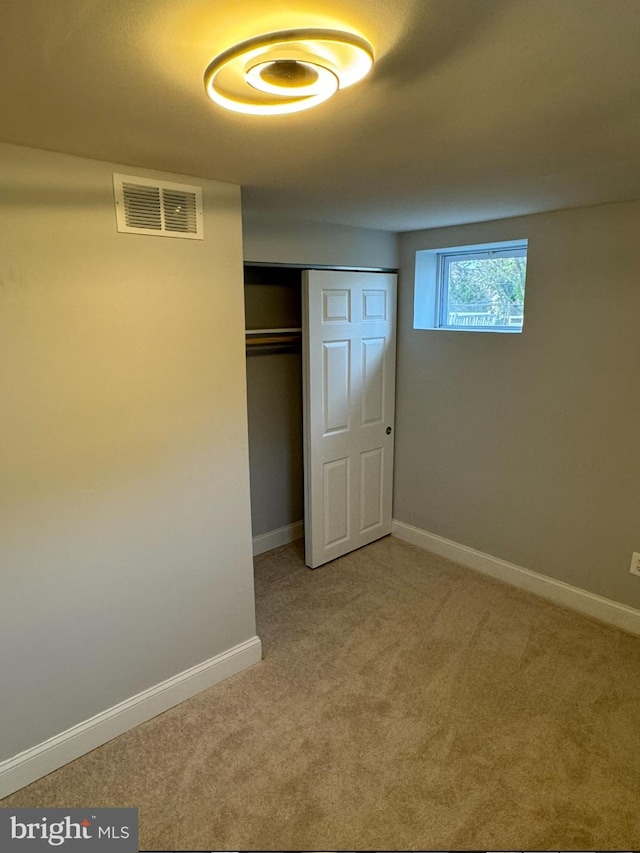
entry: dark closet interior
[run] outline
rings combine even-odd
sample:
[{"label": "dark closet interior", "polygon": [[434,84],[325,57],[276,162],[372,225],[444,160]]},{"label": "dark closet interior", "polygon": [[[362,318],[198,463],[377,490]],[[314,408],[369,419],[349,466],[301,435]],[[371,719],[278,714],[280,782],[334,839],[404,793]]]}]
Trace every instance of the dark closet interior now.
[{"label": "dark closet interior", "polygon": [[249,448],[251,486],[252,532],[254,537],[302,521],[304,514],[303,483],[301,326],[301,289],[302,271],[294,268],[245,265],[244,277],[246,332]]}]

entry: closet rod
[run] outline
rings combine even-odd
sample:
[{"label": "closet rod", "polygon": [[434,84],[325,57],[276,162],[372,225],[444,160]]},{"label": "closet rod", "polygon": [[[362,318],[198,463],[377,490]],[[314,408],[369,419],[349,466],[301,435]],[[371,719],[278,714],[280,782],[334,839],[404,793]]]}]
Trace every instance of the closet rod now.
[{"label": "closet rod", "polygon": [[249,348],[254,347],[259,347],[280,346],[284,344],[296,344],[300,342],[300,337],[292,335],[283,335],[279,336],[261,337],[253,339],[248,338],[245,345]]},{"label": "closet rod", "polygon": [[249,329],[245,329],[246,336],[260,334],[271,334],[294,333],[302,333],[302,327],[287,327],[285,328],[271,328]]},{"label": "closet rod", "polygon": [[246,329],[246,345],[247,349],[254,348],[274,348],[299,344],[301,340],[301,335],[302,329],[297,327],[293,328]]}]

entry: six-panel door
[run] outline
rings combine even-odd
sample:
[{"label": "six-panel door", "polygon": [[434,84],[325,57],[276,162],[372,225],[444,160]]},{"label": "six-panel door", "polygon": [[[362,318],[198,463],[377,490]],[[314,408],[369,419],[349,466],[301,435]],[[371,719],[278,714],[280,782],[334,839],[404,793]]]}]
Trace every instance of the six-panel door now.
[{"label": "six-panel door", "polygon": [[305,558],[308,565],[314,568],[391,532],[395,371],[395,330],[396,276],[391,274],[365,273],[313,270],[305,273],[303,283],[303,323],[305,424]]}]

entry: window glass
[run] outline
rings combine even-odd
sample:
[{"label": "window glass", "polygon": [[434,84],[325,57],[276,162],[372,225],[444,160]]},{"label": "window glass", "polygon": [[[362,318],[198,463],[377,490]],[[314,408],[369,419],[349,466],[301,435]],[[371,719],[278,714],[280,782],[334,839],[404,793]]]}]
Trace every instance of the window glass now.
[{"label": "window glass", "polygon": [[517,250],[458,253],[454,255],[443,254],[441,258],[440,281],[440,328],[488,328],[517,331],[521,331],[523,324],[526,275],[526,247]]}]

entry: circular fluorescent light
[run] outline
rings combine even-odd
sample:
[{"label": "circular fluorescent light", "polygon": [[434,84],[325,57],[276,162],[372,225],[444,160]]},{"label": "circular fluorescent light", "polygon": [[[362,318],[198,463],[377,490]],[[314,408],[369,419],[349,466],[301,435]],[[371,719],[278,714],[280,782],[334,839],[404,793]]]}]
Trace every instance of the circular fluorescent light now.
[{"label": "circular fluorescent light", "polygon": [[270,115],[292,113],[308,109],[330,99],[337,91],[358,82],[369,72],[373,64],[373,52],[370,44],[359,36],[341,31],[318,29],[296,29],[259,36],[243,42],[226,50],[213,59],[205,71],[204,79],[207,95],[217,104],[233,111],[256,115]]}]

